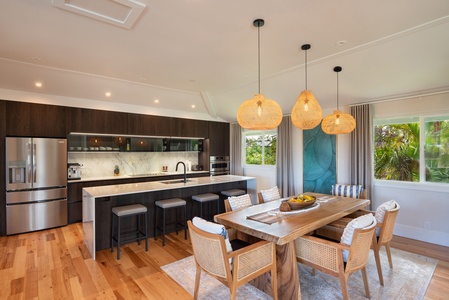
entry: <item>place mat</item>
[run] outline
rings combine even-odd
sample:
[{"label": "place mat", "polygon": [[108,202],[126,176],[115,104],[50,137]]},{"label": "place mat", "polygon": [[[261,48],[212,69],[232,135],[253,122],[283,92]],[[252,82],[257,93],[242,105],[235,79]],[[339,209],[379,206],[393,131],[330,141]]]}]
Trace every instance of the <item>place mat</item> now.
[{"label": "place mat", "polygon": [[278,222],[279,220],[285,216],[295,215],[297,214],[304,213],[311,210],[318,208],[320,206],[319,203],[314,203],[314,204],[309,207],[308,207],[301,209],[284,212],[280,211],[279,208],[278,208],[264,212],[253,215],[248,216],[245,218],[268,224],[272,224]]},{"label": "place mat", "polygon": [[278,211],[280,210],[277,208],[275,209],[270,211],[259,213],[254,215],[248,216],[245,218],[250,219],[256,221],[257,221],[268,224],[272,224],[278,222],[278,215],[274,213],[275,214],[269,214],[269,212],[273,212]]}]

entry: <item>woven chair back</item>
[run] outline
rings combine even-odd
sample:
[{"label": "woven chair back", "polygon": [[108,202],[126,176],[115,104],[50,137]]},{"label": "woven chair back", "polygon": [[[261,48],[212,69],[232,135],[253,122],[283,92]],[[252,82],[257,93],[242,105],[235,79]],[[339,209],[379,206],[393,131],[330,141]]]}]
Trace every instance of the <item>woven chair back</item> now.
[{"label": "woven chair back", "polygon": [[356,271],[364,267],[368,261],[371,243],[372,243],[372,239],[375,230],[375,226],[371,226],[373,227],[362,229],[355,229],[352,243],[350,247],[350,252],[348,260],[345,269],[345,273],[351,273]]},{"label": "woven chair back", "polygon": [[396,208],[385,212],[384,221],[383,219],[382,227],[379,238],[378,243],[380,245],[382,245],[392,240],[395,223],[399,211],[399,207]]},{"label": "woven chair back", "polygon": [[201,267],[205,271],[213,275],[228,280],[226,268],[230,269],[229,262],[227,256],[225,258],[226,248],[224,238],[223,236],[216,234],[212,234],[201,230],[196,227],[189,220],[188,222],[189,232],[195,260]]}]

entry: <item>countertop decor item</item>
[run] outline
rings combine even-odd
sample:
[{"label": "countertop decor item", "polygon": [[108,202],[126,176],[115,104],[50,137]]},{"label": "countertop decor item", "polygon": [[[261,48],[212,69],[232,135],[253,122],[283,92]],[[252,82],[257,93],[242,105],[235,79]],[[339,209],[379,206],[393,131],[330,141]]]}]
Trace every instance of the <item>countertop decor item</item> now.
[{"label": "countertop decor item", "polygon": [[120,170],[118,166],[119,165],[115,165],[114,170],[114,176],[119,176],[120,174]]},{"label": "countertop decor item", "polygon": [[337,108],[333,114],[327,116],[323,119],[322,126],[323,131],[328,134],[346,134],[352,132],[356,126],[356,122],[353,116],[349,114],[341,112],[338,107],[339,101],[339,86],[338,75],[342,70],[341,66],[337,66],[333,69],[337,74]]},{"label": "countertop decor item", "polygon": [[264,24],[264,19],[256,19],[253,23],[254,26],[258,28],[258,81],[259,91],[252,99],[244,101],[238,109],[237,116],[237,120],[240,126],[246,129],[255,130],[268,130],[277,128],[282,120],[282,111],[278,103],[271,99],[265,98],[265,96],[260,93],[260,29]]},{"label": "countertop decor item", "polygon": [[322,111],[321,107],[315,97],[309,89],[308,91],[307,82],[307,51],[311,48],[311,44],[305,44],[300,48],[305,51],[305,90],[302,91],[295,104],[292,110],[291,116],[293,124],[297,127],[301,129],[311,129],[315,127],[320,124],[322,117]]}]

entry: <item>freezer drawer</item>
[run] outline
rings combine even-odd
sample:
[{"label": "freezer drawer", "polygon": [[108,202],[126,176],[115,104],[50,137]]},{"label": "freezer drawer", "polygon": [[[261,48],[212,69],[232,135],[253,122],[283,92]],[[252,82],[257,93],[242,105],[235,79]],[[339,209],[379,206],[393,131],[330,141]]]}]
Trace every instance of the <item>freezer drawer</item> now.
[{"label": "freezer drawer", "polygon": [[28,204],[7,205],[6,210],[7,222],[6,227],[7,235],[38,230],[67,225],[67,200],[57,200],[55,201],[51,201]]},{"label": "freezer drawer", "polygon": [[6,204],[19,203],[33,202],[51,200],[61,200],[67,198],[67,188],[62,188],[51,189],[41,190],[19,191],[14,191],[8,192],[7,190],[6,197]]}]

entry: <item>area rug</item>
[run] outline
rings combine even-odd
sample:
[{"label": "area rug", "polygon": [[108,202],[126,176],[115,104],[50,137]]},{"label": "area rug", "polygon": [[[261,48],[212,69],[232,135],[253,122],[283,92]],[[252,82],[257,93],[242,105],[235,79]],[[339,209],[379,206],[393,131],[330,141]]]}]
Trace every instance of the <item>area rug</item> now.
[{"label": "area rug", "polygon": [[[392,248],[393,264],[394,268],[390,270],[384,247],[381,252],[381,260],[385,285],[380,287],[373,252],[371,251],[367,269],[369,285],[372,299],[401,299],[405,300],[416,299],[423,299],[427,288],[437,264],[438,260]],[[315,276],[311,276],[311,269],[298,263],[301,293],[301,297],[305,300],[326,299],[342,299],[339,279],[317,271]],[[167,274],[193,295],[195,278],[195,265],[193,255],[162,267]],[[202,272],[199,295],[199,299],[229,299],[230,293],[227,287],[214,278]],[[361,272],[357,272],[349,277],[348,287],[350,299],[366,299],[363,286]],[[271,297],[249,284],[245,284],[237,290],[237,299],[271,299]]]}]

